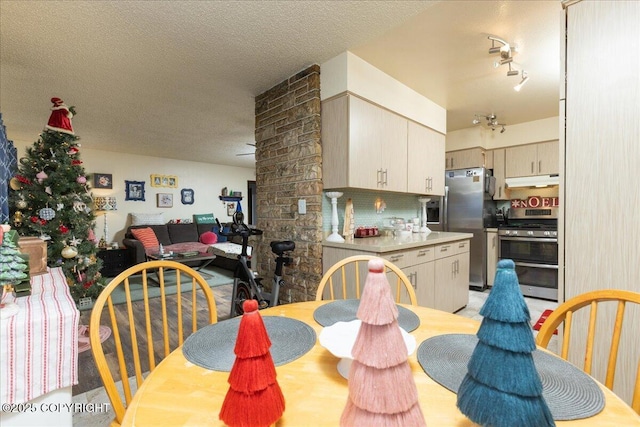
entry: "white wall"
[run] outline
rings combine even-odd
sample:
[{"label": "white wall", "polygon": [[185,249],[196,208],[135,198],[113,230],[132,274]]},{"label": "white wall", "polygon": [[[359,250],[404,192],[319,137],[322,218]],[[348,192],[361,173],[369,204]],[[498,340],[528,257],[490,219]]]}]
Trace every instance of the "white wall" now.
[{"label": "white wall", "polygon": [[446,110],[420,94],[350,52],[347,51],[321,64],[321,100],[326,99],[346,91],[353,93],[390,110],[442,133],[446,135]]},{"label": "white wall", "polygon": [[446,150],[450,151],[470,148],[475,147],[481,147],[488,149],[501,148],[510,146],[556,140],[559,140],[559,117],[553,117],[514,125],[507,125],[505,133],[500,133],[499,130],[493,131],[480,125],[456,131],[453,131],[446,134]]},{"label": "white wall", "polygon": [[[113,189],[91,189],[93,196],[113,196],[117,198],[118,210],[107,213],[108,229],[107,242],[116,241],[121,244],[125,231],[131,221],[129,213],[145,213],[162,212],[165,222],[174,219],[192,219],[193,214],[213,213],[222,222],[229,221],[224,203],[218,199],[223,187],[236,191],[241,191],[244,197],[242,208],[246,211],[247,180],[255,180],[255,169],[235,167],[146,156],[131,155],[92,149],[87,149],[80,147],[80,158],[87,174],[106,173],[113,175]],[[145,181],[145,201],[125,201],[125,181]],[[178,176],[178,188],[150,187],[150,174],[173,175]],[[173,208],[156,208],[156,193],[173,193]],[[195,194],[193,205],[182,205],[180,191],[183,187],[193,189]],[[33,142],[26,143],[14,141],[19,158],[25,155],[27,147],[31,146]],[[96,235],[99,239],[104,234],[103,219],[101,212],[96,219]]]}]

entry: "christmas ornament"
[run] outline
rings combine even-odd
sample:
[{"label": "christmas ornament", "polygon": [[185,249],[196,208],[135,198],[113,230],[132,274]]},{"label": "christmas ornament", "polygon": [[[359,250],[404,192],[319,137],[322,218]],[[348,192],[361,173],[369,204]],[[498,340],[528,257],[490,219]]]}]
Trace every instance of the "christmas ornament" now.
[{"label": "christmas ornament", "polygon": [[49,130],[61,132],[74,135],[74,133],[71,122],[73,115],[69,108],[64,103],[62,99],[55,97],[50,99],[53,104],[52,112],[45,128]]},{"label": "christmas ornament", "polygon": [[23,209],[27,207],[27,203],[26,201],[21,199],[16,202],[16,207],[20,209]]},{"label": "christmas ornament", "polygon": [[67,259],[74,258],[78,253],[77,249],[71,246],[66,246],[62,249],[61,254],[62,256]]},{"label": "christmas ornament", "polygon": [[41,185],[44,180],[44,179],[48,178],[48,175],[43,171],[41,171],[36,174],[37,181],[38,181]]},{"label": "christmas ornament", "polygon": [[9,183],[12,190],[18,191],[18,190],[22,189],[22,187],[18,178],[14,177],[15,178],[11,178]]},{"label": "christmas ornament", "polygon": [[45,192],[50,195],[52,195],[52,191],[50,187],[47,186],[45,189]]},{"label": "christmas ornament", "polygon": [[15,179],[20,183],[28,185],[31,185],[31,181],[25,177],[21,175],[16,175]]},{"label": "christmas ornament", "polygon": [[62,223],[59,227],[59,231],[64,234],[68,233],[69,232],[69,228],[63,224]]},{"label": "christmas ornament", "polygon": [[41,236],[40,234],[39,238],[44,241],[51,240],[51,236],[49,236],[49,235],[45,233],[41,233]]},{"label": "christmas ornament", "polygon": [[88,181],[87,180],[85,176],[79,176],[78,178],[77,176],[76,182],[80,184],[84,184]]},{"label": "christmas ornament", "polygon": [[67,153],[69,155],[74,155],[78,153],[79,151],[80,150],[76,147],[71,147]]},{"label": "christmas ornament", "polygon": [[84,202],[78,201],[74,201],[73,206],[73,210],[78,213],[84,211],[86,207],[86,205]]},{"label": "christmas ornament", "polygon": [[39,214],[39,215],[42,219],[49,220],[53,219],[56,215],[55,211],[52,209],[48,207],[40,209]]},{"label": "christmas ornament", "polygon": [[69,240],[69,244],[73,246],[78,246],[82,241],[81,239],[77,239],[74,234],[72,239]]},{"label": "christmas ornament", "polygon": [[63,209],[64,208],[64,204],[62,203],[58,203],[56,209],[59,211]]},{"label": "christmas ornament", "polygon": [[24,216],[23,217],[23,213],[20,211],[16,211],[13,218],[14,226],[18,228],[22,225]]},{"label": "christmas ornament", "polygon": [[31,216],[30,219],[31,222],[34,223],[34,224],[39,222],[39,218],[36,216]]}]

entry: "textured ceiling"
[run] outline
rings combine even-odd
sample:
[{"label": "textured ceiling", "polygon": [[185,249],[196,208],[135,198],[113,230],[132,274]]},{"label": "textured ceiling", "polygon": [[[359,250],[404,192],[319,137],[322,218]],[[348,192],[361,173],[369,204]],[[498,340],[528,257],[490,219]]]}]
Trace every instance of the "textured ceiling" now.
[{"label": "textured ceiling", "polygon": [[[311,64],[320,64],[348,49],[448,110],[447,131],[470,127],[474,113],[496,113],[501,122],[514,124],[558,115],[559,37],[560,1],[130,1],[0,1],[0,109],[10,140],[33,142],[48,119],[51,96],[58,96],[79,110],[73,125],[84,147],[253,168],[254,157],[237,155],[251,152],[254,139],[254,97]],[[489,33],[520,45],[513,64],[528,71],[531,80],[519,94],[511,89],[520,77],[506,77],[506,65],[496,69],[492,66],[495,56],[488,55]]]}]

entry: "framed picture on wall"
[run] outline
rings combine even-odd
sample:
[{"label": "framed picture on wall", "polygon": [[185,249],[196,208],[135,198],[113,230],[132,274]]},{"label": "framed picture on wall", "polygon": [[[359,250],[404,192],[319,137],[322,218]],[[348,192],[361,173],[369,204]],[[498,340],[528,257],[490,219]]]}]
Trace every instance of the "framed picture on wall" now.
[{"label": "framed picture on wall", "polygon": [[131,181],[125,180],[125,201],[145,201],[145,181]]},{"label": "framed picture on wall", "polygon": [[182,204],[189,205],[194,203],[194,191],[195,190],[186,188],[181,190],[181,200]]},{"label": "framed picture on wall", "polygon": [[171,208],[173,205],[173,194],[169,193],[157,193],[157,207],[162,208]]},{"label": "framed picture on wall", "polygon": [[93,175],[94,181],[94,188],[99,189],[112,189],[112,174],[96,173]]},{"label": "framed picture on wall", "polygon": [[227,202],[226,207],[228,217],[229,216],[233,216],[233,215],[236,210],[236,202]]}]

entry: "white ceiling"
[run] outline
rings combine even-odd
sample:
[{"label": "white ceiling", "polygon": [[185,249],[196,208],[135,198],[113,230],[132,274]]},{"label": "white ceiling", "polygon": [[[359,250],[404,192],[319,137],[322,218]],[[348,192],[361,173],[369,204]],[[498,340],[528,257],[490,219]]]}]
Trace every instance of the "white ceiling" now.
[{"label": "white ceiling", "polygon": [[[84,147],[253,168],[254,156],[237,156],[254,150],[245,144],[254,143],[254,97],[313,63],[320,64],[344,51],[350,51],[447,109],[447,132],[472,126],[473,113],[496,113],[499,121],[511,125],[558,115],[560,1],[101,1],[0,1],[0,110],[10,140],[34,142],[48,119],[51,97],[58,96],[78,110],[72,124]],[[491,34],[518,45],[514,68],[526,70],[531,79],[520,93],[512,89],[521,77],[506,77],[507,66],[492,67],[497,55],[488,55]]]}]

